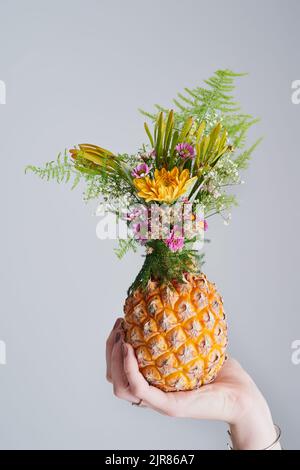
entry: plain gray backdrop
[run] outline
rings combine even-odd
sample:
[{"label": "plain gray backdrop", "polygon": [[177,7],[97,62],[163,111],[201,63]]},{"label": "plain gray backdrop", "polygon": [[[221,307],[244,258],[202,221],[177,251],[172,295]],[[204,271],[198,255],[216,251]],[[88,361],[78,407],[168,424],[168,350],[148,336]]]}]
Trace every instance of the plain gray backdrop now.
[{"label": "plain gray backdrop", "polygon": [[143,261],[139,254],[129,254],[121,263],[113,253],[114,241],[98,241],[95,231],[97,219],[92,215],[96,204],[84,205],[80,187],[72,193],[67,186],[43,182],[32,175],[24,176],[24,166],[29,163],[40,164],[55,158],[59,151],[81,142],[91,142],[122,152],[134,152],[144,140],[143,119],[136,108],[152,110],[154,102],[170,106],[172,98],[186,86],[198,86],[218,68],[250,72],[248,77],[239,80],[236,95],[245,110],[261,118],[261,123],[251,132],[250,142],[263,134],[264,138],[244,178],[247,184],[238,188],[240,206],[234,210],[231,225],[226,228],[220,218],[211,222],[209,233],[212,242],[207,249],[205,273],[216,282],[224,297],[230,328],[230,351],[252,375],[269,402],[275,422],[282,427],[285,448],[300,448],[300,367],[291,362],[291,341],[300,338],[299,300],[299,135],[300,107],[291,103],[291,82],[300,78],[299,57],[300,37],[299,26],[300,4],[299,0],[214,0],[163,0],[94,0],[8,1],[0,0],[0,79],[5,81],[7,89],[6,105],[0,105],[1,203],[1,256],[0,337],[7,345],[7,364],[0,367],[0,448],[5,449],[133,449],[137,448],[224,449],[226,445],[226,425],[222,423],[171,419],[116,399],[105,379],[105,339],[116,317],[121,314],[126,291]]}]

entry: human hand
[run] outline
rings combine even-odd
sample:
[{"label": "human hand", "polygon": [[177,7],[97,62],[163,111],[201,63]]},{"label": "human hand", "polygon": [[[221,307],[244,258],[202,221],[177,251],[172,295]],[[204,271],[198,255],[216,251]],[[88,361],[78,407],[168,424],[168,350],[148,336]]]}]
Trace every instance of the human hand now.
[{"label": "human hand", "polygon": [[[236,360],[229,358],[225,363],[214,382],[192,391],[176,392],[170,392],[166,393],[153,386],[149,385],[139,370],[137,361],[132,346],[124,342],[124,333],[122,327],[122,319],[119,318],[109,336],[106,349],[107,367],[107,378],[113,385],[114,393],[117,397],[131,402],[141,404],[167,416],[201,419],[211,419],[224,421],[228,423],[230,427],[232,441],[234,449],[263,449],[272,443],[277,438],[269,408],[263,396],[253,381]],[[275,447],[280,449],[279,444]]]}]

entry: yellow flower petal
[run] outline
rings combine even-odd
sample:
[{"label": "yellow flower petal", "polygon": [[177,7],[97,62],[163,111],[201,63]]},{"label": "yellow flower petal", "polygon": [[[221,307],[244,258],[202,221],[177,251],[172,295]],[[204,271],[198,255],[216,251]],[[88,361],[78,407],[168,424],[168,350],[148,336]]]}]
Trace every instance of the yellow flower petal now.
[{"label": "yellow flower petal", "polygon": [[165,168],[159,170],[155,170],[153,180],[148,175],[144,178],[137,178],[133,180],[135,186],[138,190],[138,196],[144,199],[148,202],[154,201],[165,202],[170,204],[174,202],[182,195],[186,192],[198,177],[189,178],[189,170],[186,169],[179,173],[179,169],[176,167],[169,171]]}]

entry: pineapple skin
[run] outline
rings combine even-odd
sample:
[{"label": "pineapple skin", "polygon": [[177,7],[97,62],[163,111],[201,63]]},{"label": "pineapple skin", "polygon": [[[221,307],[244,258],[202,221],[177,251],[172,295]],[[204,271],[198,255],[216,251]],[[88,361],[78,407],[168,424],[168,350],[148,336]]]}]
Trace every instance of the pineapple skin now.
[{"label": "pineapple skin", "polygon": [[223,301],[214,284],[208,281],[205,274],[185,274],[182,282],[172,282],[172,286],[160,285],[155,281],[149,281],[145,291],[138,289],[128,296],[125,302],[124,309],[125,316],[124,323],[126,341],[133,346],[138,362],[140,371],[149,383],[166,392],[192,390],[213,381],[225,360],[225,352],[227,344],[227,327],[223,305]]}]

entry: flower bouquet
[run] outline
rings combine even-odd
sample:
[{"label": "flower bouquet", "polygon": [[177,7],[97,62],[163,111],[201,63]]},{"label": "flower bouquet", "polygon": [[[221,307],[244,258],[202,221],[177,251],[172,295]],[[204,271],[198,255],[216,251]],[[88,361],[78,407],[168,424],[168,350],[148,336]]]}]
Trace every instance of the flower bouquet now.
[{"label": "flower bouquet", "polygon": [[145,246],[145,260],[141,270],[129,289],[124,308],[125,315],[124,324],[126,339],[134,348],[140,370],[149,383],[165,391],[190,390],[213,381],[224,362],[227,342],[227,328],[222,299],[216,288],[201,271],[203,256],[201,250],[210,217],[218,213],[228,224],[230,207],[236,204],[235,196],[230,192],[230,188],[241,183],[240,171],[246,167],[251,154],[258,143],[254,143],[250,148],[244,148],[247,131],[257,120],[242,112],[231,96],[236,78],[241,76],[228,70],[218,70],[206,83],[206,87],[188,88],[174,100],[174,110],[158,106],[154,113],[141,112],[153,123],[144,125],[148,143],[142,145],[137,154],[115,153],[95,145],[81,143],[42,168],[33,166],[26,167],[42,178],[64,182],[73,181],[73,189],[82,179],[86,184],[84,195],[85,200],[100,199],[109,206],[109,210],[124,220],[128,228],[127,237],[120,239],[116,253],[120,258],[130,249],[136,250],[139,245]]}]

